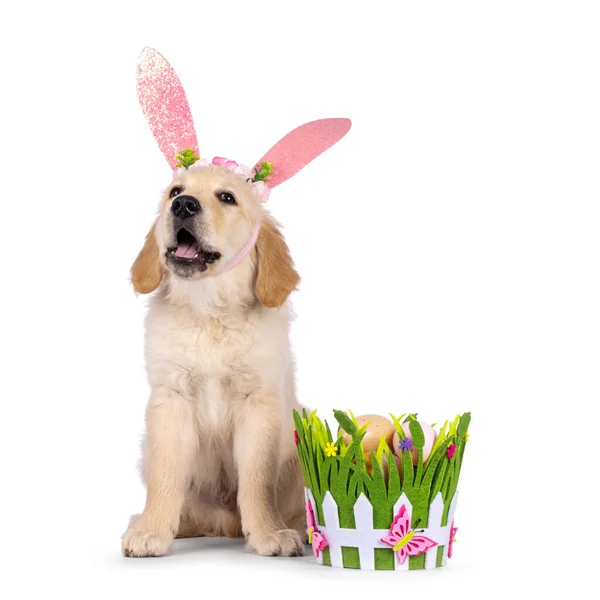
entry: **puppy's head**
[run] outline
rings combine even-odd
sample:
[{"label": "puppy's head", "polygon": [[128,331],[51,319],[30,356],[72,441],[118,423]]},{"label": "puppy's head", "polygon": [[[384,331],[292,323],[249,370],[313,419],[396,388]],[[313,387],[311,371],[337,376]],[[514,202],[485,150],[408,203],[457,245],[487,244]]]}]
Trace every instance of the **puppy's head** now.
[{"label": "puppy's head", "polygon": [[220,166],[209,166],[185,170],[176,176],[165,192],[161,205],[156,234],[158,245],[166,267],[174,276],[186,279],[200,279],[220,272],[235,257],[248,241],[254,225],[260,218],[262,213],[260,205],[252,193],[251,187],[242,176]]},{"label": "puppy's head", "polygon": [[131,271],[133,285],[138,293],[150,293],[158,287],[164,276],[196,281],[211,276],[219,276],[248,243],[255,225],[261,223],[259,237],[256,245],[257,265],[255,292],[258,299],[266,306],[280,306],[299,282],[287,246],[275,224],[264,212],[249,183],[240,175],[220,166],[207,166],[186,170],[176,175],[161,201],[158,218],[146,238],[145,244],[133,265]]}]

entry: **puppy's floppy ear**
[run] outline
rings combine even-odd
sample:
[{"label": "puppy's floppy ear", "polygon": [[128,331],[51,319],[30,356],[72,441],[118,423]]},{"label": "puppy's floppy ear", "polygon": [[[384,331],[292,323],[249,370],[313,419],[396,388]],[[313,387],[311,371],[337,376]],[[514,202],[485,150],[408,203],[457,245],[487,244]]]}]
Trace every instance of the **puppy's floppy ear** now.
[{"label": "puppy's floppy ear", "polygon": [[269,217],[265,217],[262,222],[257,242],[258,266],[256,285],[256,296],[264,306],[272,308],[282,306],[292,291],[296,289],[300,281],[300,277],[296,271],[287,245],[274,220]]},{"label": "puppy's floppy ear", "polygon": [[151,228],[146,237],[144,245],[133,264],[131,268],[131,280],[136,292],[142,294],[148,294],[155,290],[159,285],[162,279],[163,274],[162,267],[159,260],[159,250],[155,235],[156,222]]}]

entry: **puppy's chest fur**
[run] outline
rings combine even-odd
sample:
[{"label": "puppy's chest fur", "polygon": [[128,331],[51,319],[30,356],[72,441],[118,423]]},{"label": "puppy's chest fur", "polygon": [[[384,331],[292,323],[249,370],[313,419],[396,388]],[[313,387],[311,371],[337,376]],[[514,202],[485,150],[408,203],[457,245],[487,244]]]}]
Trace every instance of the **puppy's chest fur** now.
[{"label": "puppy's chest fur", "polygon": [[238,319],[202,317],[188,318],[175,310],[157,314],[148,330],[146,349],[148,369],[152,385],[164,385],[179,392],[190,400],[202,399],[213,404],[228,391],[234,393],[246,379],[250,371],[249,352],[253,335],[251,326],[248,322]]},{"label": "puppy's chest fur", "polygon": [[[149,380],[152,387],[165,387],[175,391],[192,403],[199,428],[213,437],[226,438],[230,436],[232,414],[257,387],[266,383],[269,378],[277,379],[277,374],[285,371],[287,353],[280,350],[288,346],[273,338],[287,337],[287,322],[283,323],[277,316],[261,307],[216,315],[196,315],[186,307],[172,306],[163,301],[150,306],[147,322],[146,355]],[[274,341],[279,353],[272,347]]]}]

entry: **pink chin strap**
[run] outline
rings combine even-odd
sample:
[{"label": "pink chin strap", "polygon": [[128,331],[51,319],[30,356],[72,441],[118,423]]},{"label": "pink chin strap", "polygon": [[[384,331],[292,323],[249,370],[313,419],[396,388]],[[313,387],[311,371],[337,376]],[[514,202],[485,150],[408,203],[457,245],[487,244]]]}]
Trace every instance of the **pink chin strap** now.
[{"label": "pink chin strap", "polygon": [[257,241],[261,225],[259,221],[253,228],[250,238],[247,243],[237,256],[233,258],[221,272],[224,273],[232,269],[238,265],[252,250],[255,246]]}]

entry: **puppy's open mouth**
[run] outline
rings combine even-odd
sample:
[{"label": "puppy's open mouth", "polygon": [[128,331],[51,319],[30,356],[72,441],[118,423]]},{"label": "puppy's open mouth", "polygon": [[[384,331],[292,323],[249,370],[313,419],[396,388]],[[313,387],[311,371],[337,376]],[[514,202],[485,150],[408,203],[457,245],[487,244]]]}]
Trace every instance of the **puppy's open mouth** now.
[{"label": "puppy's open mouth", "polygon": [[194,235],[185,228],[181,228],[177,233],[176,246],[167,250],[166,256],[168,261],[178,265],[194,267],[202,271],[207,270],[207,265],[215,262],[221,258],[221,253],[203,248]]}]

